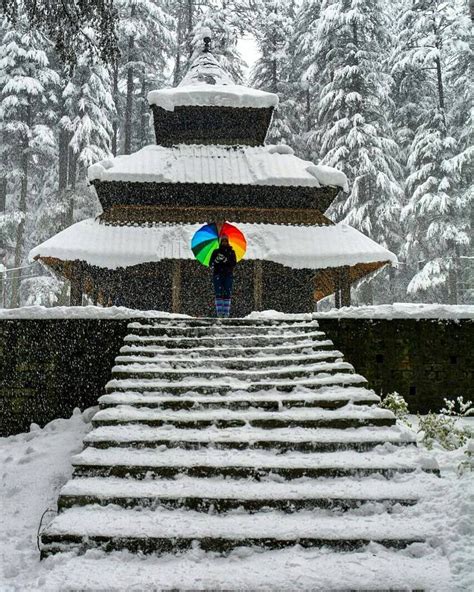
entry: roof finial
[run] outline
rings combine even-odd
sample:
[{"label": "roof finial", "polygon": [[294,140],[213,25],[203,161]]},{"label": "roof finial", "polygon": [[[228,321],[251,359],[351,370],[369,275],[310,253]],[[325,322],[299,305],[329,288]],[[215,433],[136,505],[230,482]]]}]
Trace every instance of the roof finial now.
[{"label": "roof finial", "polygon": [[210,28],[208,27],[203,27],[201,30],[201,36],[204,43],[203,53],[209,53],[211,50],[212,32]]}]

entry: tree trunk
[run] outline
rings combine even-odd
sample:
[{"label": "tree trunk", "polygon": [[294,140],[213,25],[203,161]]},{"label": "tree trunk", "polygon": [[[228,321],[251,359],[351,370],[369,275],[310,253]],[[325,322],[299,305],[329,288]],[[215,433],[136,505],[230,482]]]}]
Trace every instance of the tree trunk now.
[{"label": "tree trunk", "polygon": [[61,194],[67,188],[68,178],[69,154],[69,150],[70,132],[61,128],[59,132],[58,151],[58,193]]},{"label": "tree trunk", "polygon": [[181,79],[181,52],[183,40],[183,31],[184,27],[183,22],[183,9],[180,3],[178,7],[177,24],[177,50],[174,70],[173,81],[174,86],[178,85]]},{"label": "tree trunk", "polygon": [[186,16],[187,22],[187,33],[186,38],[188,59],[189,61],[192,56],[193,52],[192,37],[194,22],[194,0],[187,0],[187,12]]},{"label": "tree trunk", "polygon": [[149,114],[147,98],[147,87],[146,74],[147,73],[143,72],[141,95],[142,98],[141,103],[140,134],[140,145],[144,146],[148,144],[148,134]]},{"label": "tree trunk", "polygon": [[[134,69],[132,65],[127,68],[127,80],[126,103],[124,133],[124,154],[130,154],[132,149],[132,118],[133,104],[134,82]],[[128,60],[131,61],[134,44],[134,40],[133,37],[129,37],[128,44]]]},{"label": "tree trunk", "polygon": [[118,120],[119,106],[118,77],[118,64],[116,63],[113,69],[113,98],[115,106],[115,112],[114,119],[112,125],[113,130],[112,139],[112,144],[111,149],[114,157],[118,154]]},{"label": "tree trunk", "polygon": [[0,215],[6,212],[6,208],[7,185],[7,178],[5,177],[0,177]]},{"label": "tree trunk", "polygon": [[[23,218],[18,225],[16,233],[16,240],[14,254],[14,268],[20,267],[22,260],[22,254],[23,250],[25,222],[27,207],[26,203],[28,187],[29,161],[28,151],[29,145],[28,135],[25,135],[21,141],[21,168],[22,174],[19,205],[18,209]],[[14,270],[14,276],[12,280],[11,307],[16,308],[19,304],[19,290],[21,282],[22,269]],[[31,121],[32,117],[30,104],[26,109],[26,113],[25,122],[28,129],[31,127]]]}]

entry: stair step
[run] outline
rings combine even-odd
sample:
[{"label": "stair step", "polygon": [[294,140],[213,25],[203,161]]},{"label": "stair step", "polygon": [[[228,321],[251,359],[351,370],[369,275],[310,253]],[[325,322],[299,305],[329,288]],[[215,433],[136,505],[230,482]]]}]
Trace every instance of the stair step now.
[{"label": "stair step", "polygon": [[332,341],[327,339],[319,340],[306,340],[285,345],[271,345],[249,346],[238,344],[233,344],[232,347],[224,345],[220,346],[216,345],[192,347],[181,346],[176,342],[172,342],[165,345],[159,346],[143,342],[129,343],[121,347],[120,352],[123,354],[139,354],[142,356],[149,356],[164,355],[173,356],[180,352],[185,355],[194,355],[198,357],[205,358],[219,356],[225,358],[239,356],[256,359],[269,355],[292,354],[297,351],[311,353],[335,349]]},{"label": "stair step", "polygon": [[187,428],[200,428],[212,426],[221,427],[237,427],[246,425],[268,429],[285,427],[330,428],[341,428],[369,426],[390,426],[395,424],[396,420],[392,412],[379,408],[372,407],[352,406],[348,404],[341,409],[331,410],[312,408],[297,408],[284,410],[276,412],[269,411],[247,410],[236,411],[226,408],[197,411],[193,410],[171,411],[122,405],[101,410],[96,413],[92,420],[93,426],[141,423],[145,425],[160,426],[167,424]]},{"label": "stair step", "polygon": [[112,379],[106,385],[105,389],[106,393],[131,391],[139,393],[149,392],[180,393],[216,394],[237,391],[257,392],[261,390],[271,390],[275,389],[284,392],[290,392],[299,387],[315,389],[331,386],[339,386],[364,385],[368,383],[363,376],[352,373],[339,373],[329,374],[322,373],[314,377],[280,380],[263,378],[258,381],[246,381],[233,378],[226,380],[227,376],[219,380],[187,378],[180,381],[174,381],[142,378],[138,379]]},{"label": "stair step", "polygon": [[130,590],[231,590],[295,592],[320,591],[342,591],[365,592],[369,590],[378,592],[428,590],[445,592],[452,589],[452,578],[448,558],[443,553],[429,553],[425,556],[410,552],[396,553],[390,549],[368,547],[350,555],[327,549],[304,549],[298,546],[278,550],[238,549],[228,556],[202,552],[196,549],[172,556],[154,557],[148,562],[139,555],[116,553],[99,553],[69,556],[67,560],[51,562],[42,577],[44,590],[85,590],[87,581],[87,589],[109,591]]},{"label": "stair step", "polygon": [[283,366],[273,369],[237,370],[231,370],[223,368],[214,369],[206,368],[159,369],[153,363],[145,366],[136,365],[132,366],[114,366],[112,370],[113,379],[132,379],[136,378],[177,380],[190,377],[205,378],[211,378],[224,376],[229,378],[234,377],[242,380],[274,377],[278,378],[307,377],[319,374],[354,373],[354,369],[351,364],[344,362],[321,362],[304,366]]},{"label": "stair step", "polygon": [[124,507],[143,507],[154,508],[161,506],[172,508],[185,508],[203,512],[215,511],[220,513],[242,508],[249,513],[268,508],[289,512],[318,508],[335,509],[344,511],[372,503],[378,512],[381,504],[388,512],[393,505],[413,505],[419,500],[421,487],[415,480],[407,483],[384,482],[374,479],[369,479],[359,482],[352,479],[342,479],[335,481],[302,480],[289,483],[284,483],[267,480],[258,482],[216,479],[194,479],[186,477],[172,480],[149,480],[139,481],[131,479],[93,477],[72,479],[61,490],[58,505],[59,511],[79,505],[95,504],[104,505],[112,504]]},{"label": "stair step", "polygon": [[[326,477],[365,476],[379,474],[390,477],[397,473],[409,473],[418,469],[417,460],[408,462],[405,457],[397,451],[381,454],[374,452],[357,453],[352,451],[341,451],[334,453],[309,453],[289,452],[285,454],[275,454],[269,451],[251,450],[241,451],[237,450],[227,451],[213,449],[187,450],[176,448],[160,450],[153,449],[115,448],[99,449],[88,447],[73,458],[74,475],[78,477],[109,476],[121,477],[170,479],[182,475],[203,478],[220,476],[235,479],[260,479],[270,475],[277,475],[284,479],[292,479]],[[427,472],[436,472],[437,468],[426,466]]]},{"label": "stair step", "polygon": [[138,510],[116,507],[85,506],[72,508],[60,513],[46,529],[42,536],[43,545],[42,552],[44,556],[67,547],[83,549],[99,547],[109,550],[127,549],[134,552],[141,551],[145,553],[166,553],[186,550],[198,544],[204,551],[227,552],[237,547],[285,548],[297,544],[303,547],[330,547],[342,550],[352,550],[364,547],[372,541],[388,547],[401,548],[417,542],[422,542],[434,535],[433,527],[416,518],[403,518],[393,514],[361,517],[348,515],[329,517],[316,511],[288,514],[273,511],[254,514],[211,514],[182,510]]},{"label": "stair step", "polygon": [[290,327],[308,324],[317,322],[312,313],[302,313],[300,314],[283,314],[278,318],[264,318],[240,317],[227,318],[205,317],[188,317],[184,315],[180,316],[166,317],[143,317],[129,322],[127,327],[132,327],[137,325],[152,326],[163,324],[175,327],[185,326],[196,327],[207,327],[212,328],[216,326],[223,326],[225,327],[229,325],[239,327],[244,329],[249,326],[262,327],[270,326],[275,327]]},{"label": "stair step", "polygon": [[136,335],[131,333],[126,336],[124,340],[127,344],[133,343],[161,345],[168,347],[177,347],[184,348],[189,347],[204,346],[211,347],[215,345],[248,345],[252,346],[268,344],[272,340],[277,340],[282,344],[303,343],[307,342],[316,344],[318,339],[323,340],[325,334],[320,331],[313,331],[302,334],[299,332],[292,333],[258,334],[240,335],[230,336],[225,334],[212,336],[192,337],[180,336],[176,337],[149,335]]},{"label": "stair step", "polygon": [[101,410],[118,405],[178,410],[183,409],[214,409],[223,408],[235,410],[253,408],[276,411],[292,407],[314,407],[330,409],[336,409],[344,406],[351,402],[358,405],[372,405],[380,402],[380,398],[368,390],[347,387],[347,389],[326,389],[322,391],[284,394],[271,392],[263,394],[259,393],[230,393],[226,395],[198,395],[190,396],[162,395],[128,392],[117,392],[104,395],[99,398]]},{"label": "stair step", "polygon": [[[316,352],[312,354],[271,356],[253,357],[241,357],[237,356],[225,358],[222,357],[206,358],[206,367],[211,369],[218,368],[226,368],[230,370],[240,370],[246,368],[269,368],[275,366],[290,365],[307,365],[312,363],[337,359],[343,359],[343,354],[339,351],[335,350],[331,351],[324,351]],[[164,369],[181,367],[180,368],[194,367],[203,365],[203,361],[200,357],[180,356],[175,355],[170,357],[155,355],[157,356],[138,355],[129,353],[128,355],[120,355],[115,358],[115,364],[123,366],[134,366],[140,364],[145,366],[152,364]]]},{"label": "stair step", "polygon": [[319,327],[316,321],[288,324],[268,325],[237,325],[229,323],[224,325],[216,323],[212,325],[200,326],[191,326],[187,324],[178,325],[174,324],[152,324],[130,323],[128,327],[129,334],[134,335],[165,336],[206,337],[216,336],[220,337],[231,336],[261,335],[266,335],[278,338],[282,333],[295,334],[314,333]]},{"label": "stair step", "polygon": [[399,426],[389,427],[369,427],[338,429],[277,428],[272,430],[253,428],[247,425],[239,428],[215,429],[214,427],[201,429],[179,429],[169,425],[154,427],[139,424],[99,426],[86,435],[84,441],[86,445],[101,448],[114,446],[144,448],[155,448],[160,447],[194,449],[209,447],[220,449],[274,449],[282,452],[292,450],[304,452],[322,452],[342,450],[352,450],[365,451],[384,444],[397,446],[416,445],[415,435],[410,431]]}]

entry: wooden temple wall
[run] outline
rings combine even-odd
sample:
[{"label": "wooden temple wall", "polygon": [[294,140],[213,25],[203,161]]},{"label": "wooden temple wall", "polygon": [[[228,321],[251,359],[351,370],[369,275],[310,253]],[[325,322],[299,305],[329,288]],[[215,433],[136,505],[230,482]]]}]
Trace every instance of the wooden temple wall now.
[{"label": "wooden temple wall", "polygon": [[[214,314],[214,295],[211,270],[192,260],[165,260],[158,263],[145,264],[126,269],[106,270],[89,266],[85,268],[76,264],[75,273],[71,276],[71,304],[80,304],[82,293],[88,294],[94,301],[104,305],[110,304],[121,305],[141,310],[160,310],[188,314],[194,316],[209,316]],[[255,310],[265,310],[272,309],[287,313],[310,312],[314,309],[314,270],[295,270],[270,261],[241,261],[235,270],[232,300],[232,316],[244,316]]]}]

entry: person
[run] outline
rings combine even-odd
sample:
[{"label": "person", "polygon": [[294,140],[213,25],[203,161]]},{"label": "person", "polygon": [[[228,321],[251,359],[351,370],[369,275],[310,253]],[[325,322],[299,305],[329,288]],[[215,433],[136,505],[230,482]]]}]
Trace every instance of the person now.
[{"label": "person", "polygon": [[233,271],[237,263],[235,251],[230,245],[228,237],[224,235],[220,238],[219,247],[213,251],[210,260],[210,266],[213,270],[213,282],[215,294],[215,299],[216,313],[217,317],[223,317],[228,318],[230,314],[231,296],[233,281]]}]

